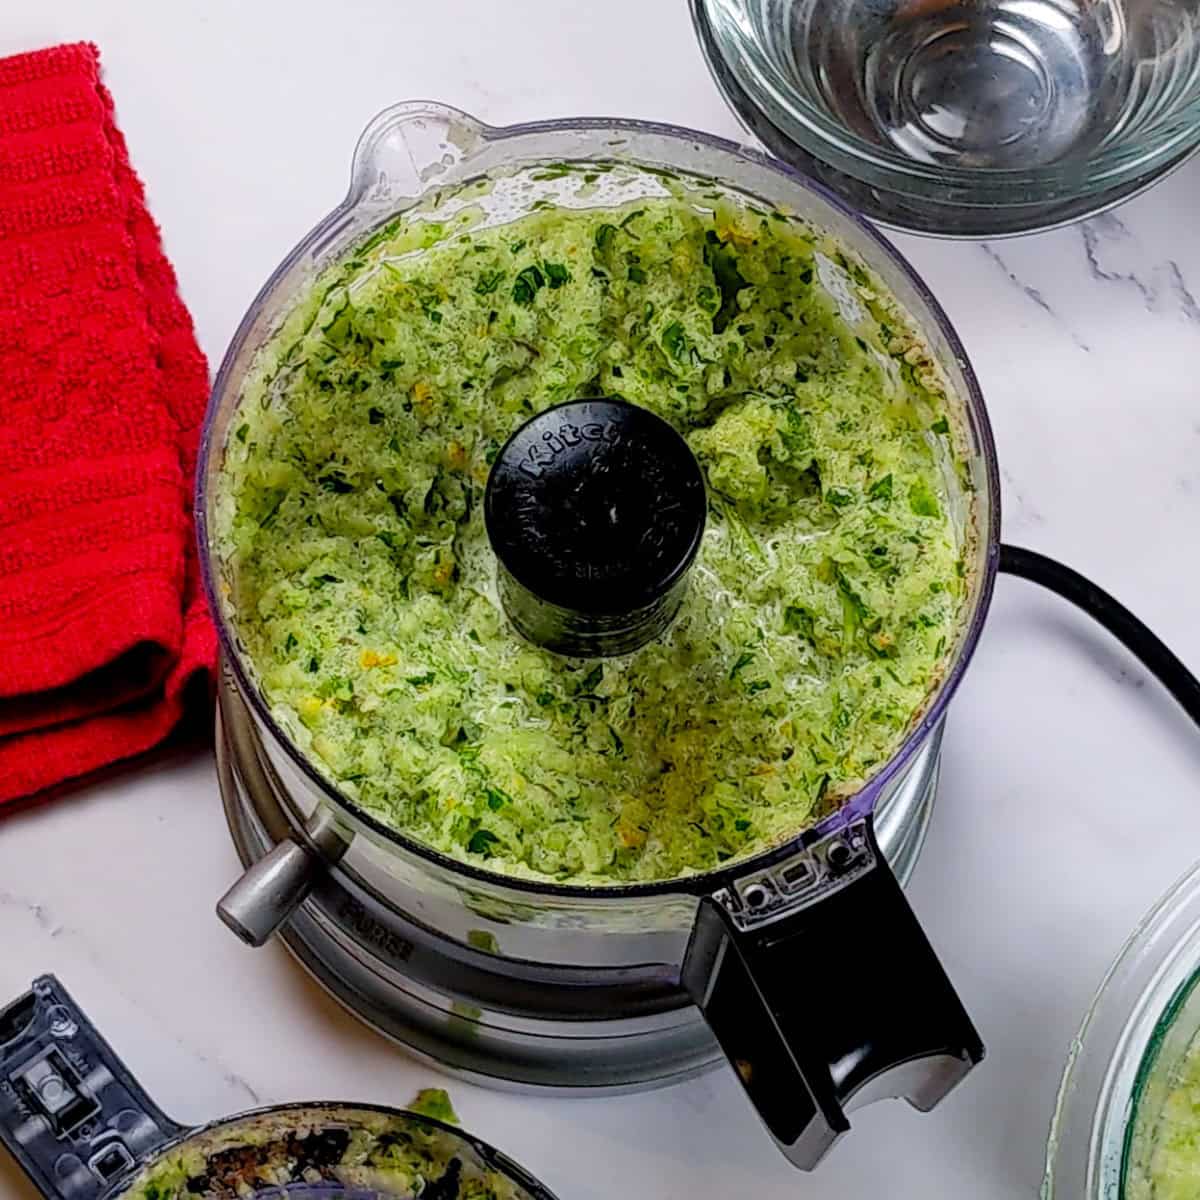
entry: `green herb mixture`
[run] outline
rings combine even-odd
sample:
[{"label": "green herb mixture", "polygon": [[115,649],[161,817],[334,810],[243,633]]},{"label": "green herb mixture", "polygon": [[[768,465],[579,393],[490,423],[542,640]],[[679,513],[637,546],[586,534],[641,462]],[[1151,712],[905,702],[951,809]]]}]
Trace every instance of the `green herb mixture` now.
[{"label": "green herb mixture", "polygon": [[231,1200],[294,1184],[324,1184],[367,1190],[397,1200],[436,1194],[440,1200],[529,1200],[526,1190],[496,1169],[459,1138],[419,1119],[361,1109],[359,1108],[291,1109],[234,1119],[186,1138],[182,1144],[153,1159],[121,1194],[123,1200]]},{"label": "green herb mixture", "polygon": [[[266,699],[286,730],[345,794],[386,825],[453,857],[517,876],[585,884],[662,880],[712,868],[790,837],[853,791],[893,754],[939,680],[964,602],[968,528],[953,513],[967,470],[955,461],[959,436],[930,359],[861,269],[798,222],[722,201],[712,210],[667,197],[620,209],[540,210],[509,225],[451,233],[431,222],[395,221],[327,276],[259,357],[229,430],[215,530],[233,618]],[[499,608],[481,510],[489,463],[514,428],[546,405],[590,395],[619,396],[661,414],[685,435],[707,474],[708,525],[681,614],[663,638],[622,659],[572,662],[516,636]],[[830,298],[839,277],[863,316],[849,325]]]},{"label": "green herb mixture", "polygon": [[1140,1100],[1135,1135],[1132,1141],[1132,1164],[1126,1178],[1124,1192],[1132,1200],[1194,1200],[1200,1193],[1200,1044],[1193,1042],[1165,1078],[1150,1081]]}]

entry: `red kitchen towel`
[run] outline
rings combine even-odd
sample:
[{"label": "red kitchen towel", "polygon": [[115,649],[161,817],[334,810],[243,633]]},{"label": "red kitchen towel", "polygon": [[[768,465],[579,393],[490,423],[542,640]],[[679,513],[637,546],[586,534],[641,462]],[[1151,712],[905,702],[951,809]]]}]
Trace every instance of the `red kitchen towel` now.
[{"label": "red kitchen towel", "polygon": [[207,367],[114,118],[112,98],[100,81],[96,47],[80,43],[0,60],[0,804],[147,750],[178,724],[194,680],[212,680],[216,640],[199,590],[189,509],[199,430],[208,392]]}]

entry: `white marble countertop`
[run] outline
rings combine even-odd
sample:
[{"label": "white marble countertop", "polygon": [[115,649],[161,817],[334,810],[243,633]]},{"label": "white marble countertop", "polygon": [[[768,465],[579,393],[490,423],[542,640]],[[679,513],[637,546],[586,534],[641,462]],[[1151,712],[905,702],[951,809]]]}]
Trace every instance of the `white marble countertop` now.
[{"label": "white marble countertop", "polygon": [[[798,1177],[770,1146],[728,1071],[665,1091],[602,1101],[553,1101],[451,1085],[465,1124],[527,1164],[565,1200],[608,1197],[613,1163],[632,1196],[918,1200],[1034,1196],[1041,1175],[1045,1135],[1065,1051],[1101,975],[1136,920],[1200,850],[1200,737],[1131,658],[1071,610],[1025,584],[1002,577],[986,634],[950,717],[939,808],[910,895],[989,1047],[988,1060],[931,1116],[886,1103],[857,1114],[852,1135],[813,1177]],[[594,6],[549,0],[402,2],[395,0],[112,0],[6,4],[0,53],[86,37],[100,44],[122,123],[213,366],[252,295],[286,249],[343,194],[354,137],[374,111],[400,98],[441,98],[495,123],[587,113],[655,118],[739,136],[701,64],[682,0],[611,0]],[[1200,160],[1113,215],[1032,239],[972,245],[898,238],[956,322],[984,385],[1003,462],[1006,537],[1067,559],[1123,598],[1190,663],[1200,668],[1197,544],[1200,516]],[[0,820],[0,1003],[21,992],[37,973],[56,971],[171,1115],[196,1121],[254,1104],[320,1097],[402,1103],[438,1077],[347,1017],[297,970],[280,947],[246,950],[215,920],[212,904],[237,872],[207,752],[175,753]],[[33,1196],[6,1158],[0,1162],[0,1200]]]}]

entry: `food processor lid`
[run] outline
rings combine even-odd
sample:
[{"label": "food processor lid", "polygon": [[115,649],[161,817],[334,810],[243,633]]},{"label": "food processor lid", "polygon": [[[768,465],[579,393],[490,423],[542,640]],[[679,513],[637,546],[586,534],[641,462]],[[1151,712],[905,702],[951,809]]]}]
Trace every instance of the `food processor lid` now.
[{"label": "food processor lid", "polygon": [[422,1114],[377,1106],[328,1103],[282,1105],[233,1116],[192,1131],[163,1115],[54,976],[36,979],[30,991],[0,1010],[0,1141],[49,1200],[100,1200],[126,1194],[145,1200],[181,1195],[270,1200],[447,1200],[492,1193],[506,1200],[554,1200],[553,1195],[517,1164],[470,1135]]},{"label": "food processor lid", "polygon": [[546,409],[522,425],[500,450],[489,476],[485,499],[486,530],[501,567],[501,600],[518,629],[533,641],[566,654],[626,653],[661,632],[679,604],[683,579],[699,548],[707,511],[702,470],[682,436],[665,419],[616,397],[572,401]]}]

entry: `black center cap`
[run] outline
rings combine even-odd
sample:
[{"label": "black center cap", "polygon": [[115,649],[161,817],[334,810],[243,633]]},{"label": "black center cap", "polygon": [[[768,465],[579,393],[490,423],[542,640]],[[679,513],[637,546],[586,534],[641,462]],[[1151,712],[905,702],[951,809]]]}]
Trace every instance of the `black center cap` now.
[{"label": "black center cap", "polygon": [[645,409],[618,399],[572,401],[549,409],[529,420],[507,441],[492,467],[485,498],[485,521],[490,542],[504,570],[537,601],[560,609],[584,622],[589,616],[610,627],[614,619],[632,618],[667,597],[683,579],[700,545],[706,514],[705,486],[701,470],[685,441],[668,422]]}]

